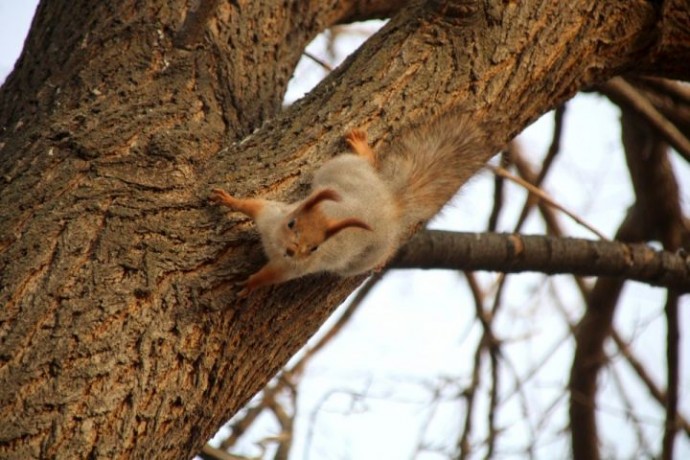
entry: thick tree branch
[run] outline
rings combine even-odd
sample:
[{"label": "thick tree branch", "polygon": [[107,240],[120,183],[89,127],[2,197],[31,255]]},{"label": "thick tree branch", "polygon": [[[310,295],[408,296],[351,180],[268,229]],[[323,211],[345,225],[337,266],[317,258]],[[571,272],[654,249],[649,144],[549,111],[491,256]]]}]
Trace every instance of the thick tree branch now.
[{"label": "thick tree branch", "polygon": [[337,2],[348,4],[347,8],[344,8],[342,13],[336,22],[339,23],[347,23],[357,21],[361,21],[373,19],[389,18],[400,10],[404,5],[398,0],[350,0],[347,2]]},{"label": "thick tree branch", "polygon": [[658,38],[655,51],[648,60],[648,72],[655,75],[675,79],[687,79],[690,74],[690,49],[688,45],[690,41],[690,10],[686,0],[665,0],[654,4],[659,8]]},{"label": "thick tree branch", "polygon": [[683,253],[676,254],[664,251],[657,251],[644,244],[629,244],[613,241],[599,241],[571,238],[557,238],[544,236],[488,233],[482,234],[429,230],[418,234],[401,250],[391,264],[391,268],[403,268],[483,270],[511,273],[534,271],[552,275],[557,274],[572,274],[580,276],[605,276],[640,281],[654,286],[669,287],[690,293],[690,258]]}]

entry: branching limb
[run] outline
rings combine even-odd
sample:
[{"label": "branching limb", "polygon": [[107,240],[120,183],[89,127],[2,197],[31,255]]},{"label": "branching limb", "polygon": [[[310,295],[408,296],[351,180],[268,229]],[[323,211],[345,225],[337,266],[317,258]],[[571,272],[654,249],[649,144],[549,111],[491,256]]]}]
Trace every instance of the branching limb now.
[{"label": "branching limb", "polygon": [[619,105],[634,110],[637,114],[641,116],[662,135],[665,140],[678,151],[678,152],[686,161],[690,162],[690,140],[672,123],[663,115],[659,112],[649,100],[621,77],[615,77],[600,87],[600,91],[610,98],[614,102]]},{"label": "branching limb", "polygon": [[[678,185],[669,162],[666,145],[637,114],[623,106],[622,111],[622,137],[627,163],[636,197],[636,202],[617,232],[616,239],[623,241],[643,241],[657,238],[672,252],[679,248],[682,234],[683,220],[679,202]],[[570,413],[573,454],[575,459],[595,460],[599,458],[599,452],[594,403],[597,389],[597,374],[606,360],[602,345],[613,329],[612,323],[615,310],[623,284],[622,279],[599,278],[587,299],[587,309],[579,324],[575,335],[576,347],[570,379]],[[667,407],[667,416],[675,420],[675,410],[671,413]],[[670,436],[668,422],[664,436]]]}]

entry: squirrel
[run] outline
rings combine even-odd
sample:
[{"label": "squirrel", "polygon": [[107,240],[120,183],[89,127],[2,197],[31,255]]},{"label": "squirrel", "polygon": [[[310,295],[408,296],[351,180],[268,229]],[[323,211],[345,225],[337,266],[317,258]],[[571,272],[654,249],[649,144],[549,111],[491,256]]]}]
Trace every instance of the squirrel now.
[{"label": "squirrel", "polygon": [[352,153],[343,153],[324,163],[314,174],[311,193],[304,199],[291,204],[258,198],[237,198],[218,188],[212,190],[210,199],[213,203],[226,206],[252,218],[257,226],[268,262],[245,281],[240,296],[245,297],[257,288],[283,282],[317,272],[329,272],[347,277],[383,268],[407,237],[423,223],[433,217],[482,163],[486,154],[481,131],[471,121],[467,114],[453,112],[432,122],[412,129],[382,152],[375,152],[369,145],[366,133],[358,129],[351,130],[344,137]]}]

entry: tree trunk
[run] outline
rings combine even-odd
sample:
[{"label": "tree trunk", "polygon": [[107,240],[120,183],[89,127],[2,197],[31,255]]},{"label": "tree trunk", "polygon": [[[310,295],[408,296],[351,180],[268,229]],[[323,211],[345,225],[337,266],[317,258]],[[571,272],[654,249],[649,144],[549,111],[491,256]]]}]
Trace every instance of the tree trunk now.
[{"label": "tree trunk", "polygon": [[[375,142],[385,142],[412,123],[461,103],[492,140],[483,153],[485,159],[533,120],[583,88],[626,71],[679,77],[690,75],[689,14],[683,2],[599,1],[556,2],[452,1],[414,2],[404,9],[393,1],[287,2],[149,0],[106,2],[56,0],[39,5],[22,57],[0,93],[0,385],[0,458],[183,458],[192,456],[226,419],[236,412],[306,341],[360,280],[315,276],[258,292],[246,300],[237,298],[234,284],[264,262],[256,233],[246,219],[227,215],[207,203],[208,190],[221,185],[234,193],[292,199],[304,195],[312,169],[344,147],[340,136],[349,128],[365,127]],[[389,24],[300,102],[281,112],[286,85],[305,45],[320,31],[334,24],[395,13]]]}]

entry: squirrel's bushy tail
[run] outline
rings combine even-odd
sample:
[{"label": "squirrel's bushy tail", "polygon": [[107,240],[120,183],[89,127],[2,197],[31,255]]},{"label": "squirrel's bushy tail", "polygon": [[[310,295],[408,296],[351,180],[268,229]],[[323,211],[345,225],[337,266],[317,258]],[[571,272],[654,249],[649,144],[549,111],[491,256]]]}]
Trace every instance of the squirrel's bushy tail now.
[{"label": "squirrel's bushy tail", "polygon": [[487,151],[486,139],[480,129],[472,122],[467,113],[451,112],[425,125],[409,130],[407,134],[394,143],[380,155],[381,173],[392,186],[394,195],[400,207],[403,228],[409,229],[433,217],[457,191],[484,163],[488,159],[491,152]]}]

